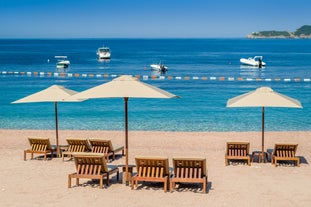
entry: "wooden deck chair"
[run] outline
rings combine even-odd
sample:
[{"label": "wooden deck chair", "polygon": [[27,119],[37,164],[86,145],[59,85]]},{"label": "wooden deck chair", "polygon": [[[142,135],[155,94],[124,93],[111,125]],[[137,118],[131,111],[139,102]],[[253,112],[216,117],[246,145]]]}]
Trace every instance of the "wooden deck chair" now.
[{"label": "wooden deck chair", "polygon": [[65,155],[71,158],[72,158],[73,153],[80,152],[81,153],[87,152],[91,152],[91,148],[87,139],[76,139],[68,138],[66,140],[68,144],[68,149],[66,151],[62,152],[62,158],[63,162],[64,160]]},{"label": "wooden deck chair", "polygon": [[24,150],[24,159],[26,162],[26,155],[27,153],[31,153],[31,159],[33,159],[33,154],[43,154],[44,156],[44,160],[48,159],[47,158],[47,154],[51,154],[51,160],[55,151],[56,153],[56,148],[54,147],[50,144],[50,140],[47,138],[28,138],[28,140],[30,144],[30,149],[28,149]]},{"label": "wooden deck chair", "polygon": [[227,142],[226,152],[225,157],[225,163],[226,167],[229,163],[229,160],[247,160],[249,166],[251,165],[250,162],[250,157],[249,152],[250,144],[247,142]]},{"label": "wooden deck chair", "polygon": [[131,188],[133,191],[134,187],[134,182],[137,189],[138,183],[138,181],[157,182],[163,182],[164,184],[164,192],[168,191],[167,190],[168,181],[169,177],[169,167],[168,158],[160,157],[136,157],[135,160],[136,162],[137,174],[131,178]]},{"label": "wooden deck chair", "polygon": [[170,179],[170,192],[172,192],[175,187],[176,182],[187,183],[202,183],[202,193],[206,193],[207,180],[206,159],[204,158],[173,158],[173,167],[174,171],[172,176]]},{"label": "wooden deck chair", "polygon": [[276,168],[277,164],[277,161],[283,160],[284,161],[294,161],[296,162],[298,167],[300,166],[300,161],[299,157],[295,156],[296,155],[296,151],[298,147],[298,144],[275,144],[271,157],[271,164],[274,164]]},{"label": "wooden deck chair", "polygon": [[103,187],[103,179],[106,178],[106,185],[109,186],[109,176],[114,173],[116,173],[117,179],[118,182],[119,178],[119,170],[117,166],[108,166],[107,167],[105,158],[102,154],[101,156],[92,154],[93,153],[86,153],[88,154],[84,154],[74,155],[74,159],[76,168],[76,172],[68,175],[68,188],[71,188],[71,179],[74,178],[76,179],[76,185],[79,186],[79,180],[80,178],[93,179],[98,179],[100,182],[100,189],[104,188]]},{"label": "wooden deck chair", "polygon": [[92,150],[93,153],[104,153],[106,158],[107,162],[109,162],[109,157],[112,156],[112,160],[115,160],[115,157],[116,153],[122,151],[122,155],[124,155],[124,146],[113,146],[111,140],[97,139],[92,139],[94,138],[90,139],[89,140]]}]

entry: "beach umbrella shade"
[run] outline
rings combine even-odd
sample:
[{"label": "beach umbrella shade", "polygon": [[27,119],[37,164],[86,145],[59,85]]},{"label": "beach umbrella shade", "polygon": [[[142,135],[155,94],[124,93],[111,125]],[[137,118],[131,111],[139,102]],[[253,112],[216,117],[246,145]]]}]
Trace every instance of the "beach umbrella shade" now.
[{"label": "beach umbrella shade", "polygon": [[52,102],[54,103],[55,115],[55,119],[56,139],[57,155],[59,156],[60,151],[59,150],[59,145],[58,124],[58,102],[62,102],[69,101],[73,102],[76,101],[83,101],[81,100],[76,99],[64,100],[67,98],[73,95],[78,93],[78,92],[68,89],[62,86],[57,85],[53,85],[43,90],[30,95],[16,101],[12,102],[13,104],[20,103],[25,103],[46,102]]},{"label": "beach umbrella shade", "polygon": [[264,161],[264,123],[265,111],[265,107],[281,107],[298,108],[302,108],[302,107],[301,103],[297,100],[276,92],[271,89],[272,88],[266,87],[260,87],[255,90],[238,96],[228,100],[227,103],[227,107],[261,107],[262,109],[262,154],[261,154]]},{"label": "beach umbrella shade", "polygon": [[178,98],[178,96],[151,85],[144,83],[140,81],[136,78],[128,75],[125,75],[118,77],[109,82],[102,84],[81,92],[75,95],[70,98],[79,99],[102,98],[123,98],[124,100],[125,129],[125,141],[126,163],[126,184],[128,181],[128,122],[128,102],[129,98]]}]

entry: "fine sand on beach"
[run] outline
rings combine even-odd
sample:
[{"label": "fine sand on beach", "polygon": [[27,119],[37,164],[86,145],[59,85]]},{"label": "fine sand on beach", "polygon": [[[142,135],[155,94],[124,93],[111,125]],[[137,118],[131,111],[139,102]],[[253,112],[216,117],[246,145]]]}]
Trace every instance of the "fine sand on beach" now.
[{"label": "fine sand on beach", "polygon": [[[62,161],[61,157],[50,160],[36,159],[30,160],[30,154],[27,155],[27,161],[23,161],[23,150],[30,147],[26,137],[48,137],[55,145],[55,131],[51,130],[46,131],[34,130],[0,130],[0,147],[1,165],[0,174],[0,206],[112,206],[131,206],[136,207],[145,206],[251,206],[311,206],[311,168],[309,164],[311,157],[311,132],[265,132],[265,149],[273,148],[275,143],[298,143],[297,155],[301,157],[301,167],[286,165],[275,167],[268,163],[254,163],[250,166],[240,164],[225,166],[224,159],[226,141],[250,141],[250,151],[261,150],[261,132],[179,132],[129,131],[129,164],[134,164],[134,157],[139,155],[150,156],[164,156],[169,158],[172,168],[172,158],[180,156],[187,157],[205,157],[207,161],[208,179],[208,194],[200,194],[201,185],[183,185],[172,193],[164,193],[162,184],[139,185],[138,190],[132,190],[113,177],[110,186],[100,190],[97,183],[91,183],[90,180],[81,179],[79,187],[75,186],[75,180],[72,181],[72,188],[67,188],[67,182],[68,174],[75,171],[74,161]],[[100,138],[111,139],[113,144],[124,144],[124,132],[120,131],[60,131],[60,144],[66,144],[65,138]],[[116,156],[118,158],[109,164],[125,164],[125,157]]]}]

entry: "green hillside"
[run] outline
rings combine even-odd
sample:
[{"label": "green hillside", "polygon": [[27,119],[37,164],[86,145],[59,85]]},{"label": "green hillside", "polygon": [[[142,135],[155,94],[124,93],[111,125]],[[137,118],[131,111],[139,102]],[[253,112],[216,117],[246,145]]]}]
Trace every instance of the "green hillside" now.
[{"label": "green hillside", "polygon": [[279,36],[290,37],[291,34],[289,32],[285,31],[276,31],[272,30],[274,31],[263,31],[255,33],[253,33],[253,35],[258,36]]},{"label": "green hillside", "polygon": [[247,34],[247,38],[311,38],[311,25],[305,25],[301,27],[294,32],[282,31],[274,31],[276,30],[266,31],[254,32],[248,35]]},{"label": "green hillside", "polygon": [[305,25],[301,27],[294,32],[294,35],[299,36],[303,35],[308,36],[310,36],[311,34],[311,25]]}]

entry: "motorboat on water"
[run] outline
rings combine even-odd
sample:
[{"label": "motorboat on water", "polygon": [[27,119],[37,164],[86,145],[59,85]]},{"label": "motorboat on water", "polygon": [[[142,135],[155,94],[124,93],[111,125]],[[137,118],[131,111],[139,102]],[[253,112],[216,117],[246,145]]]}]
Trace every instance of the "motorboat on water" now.
[{"label": "motorboat on water", "polygon": [[265,67],[266,65],[265,61],[264,63],[263,60],[263,56],[255,56],[253,57],[254,58],[250,57],[246,59],[247,58],[241,58],[240,61],[242,64],[246,65],[260,67],[258,68]]},{"label": "motorboat on water", "polygon": [[111,55],[110,48],[108,47],[99,47],[97,51],[98,59],[110,59]]},{"label": "motorboat on water", "polygon": [[68,68],[70,64],[70,62],[71,61],[67,60],[67,56],[55,56],[55,57],[57,60],[56,67],[59,69]]},{"label": "motorboat on water", "polygon": [[161,63],[157,64],[152,64],[150,65],[151,69],[151,70],[156,71],[163,73],[165,73],[168,69],[168,67]]}]

